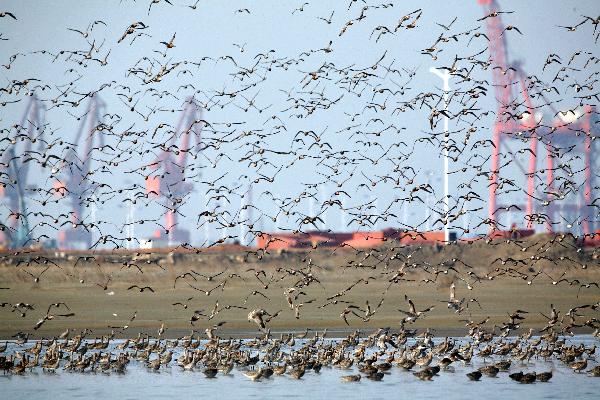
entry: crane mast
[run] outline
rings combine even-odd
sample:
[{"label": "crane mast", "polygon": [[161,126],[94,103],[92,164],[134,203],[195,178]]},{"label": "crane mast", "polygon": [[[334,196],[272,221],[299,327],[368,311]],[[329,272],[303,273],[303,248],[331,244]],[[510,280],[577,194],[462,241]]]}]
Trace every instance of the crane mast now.
[{"label": "crane mast", "polygon": [[[7,149],[3,152],[0,165],[7,171],[8,181],[0,183],[0,197],[3,197],[11,215],[8,219],[8,229],[14,233],[9,235],[4,240],[12,248],[19,248],[29,241],[31,234],[26,209],[25,189],[28,185],[28,178],[31,162],[23,162],[32,149],[34,143],[38,143],[38,152],[43,151],[42,143],[44,128],[43,118],[45,110],[44,106],[34,94],[29,101],[19,125],[15,125],[19,139],[15,138],[10,141]],[[16,147],[19,142],[23,142],[22,152],[17,151]],[[26,129],[26,134],[21,133]]]},{"label": "crane mast", "polygon": [[[525,211],[525,227],[533,232],[535,223],[540,224],[539,218],[545,216],[544,224],[548,232],[553,232],[553,223],[558,208],[583,217],[582,230],[584,234],[591,234],[593,214],[589,205],[592,198],[592,153],[594,149],[592,138],[598,136],[593,130],[592,116],[595,115],[590,105],[583,107],[583,118],[572,121],[555,120],[551,123],[544,121],[541,113],[537,113],[529,94],[530,82],[519,62],[509,62],[506,29],[503,24],[500,10],[497,0],[476,0],[483,9],[489,43],[490,64],[498,107],[492,133],[494,145],[492,151],[489,189],[488,216],[492,233],[500,230],[499,217],[501,212],[508,209],[509,204],[498,204],[499,195],[498,191],[500,170],[499,161],[502,149],[510,139],[519,139],[529,144],[529,161],[526,167],[511,153],[512,161],[524,174],[527,181],[525,203],[514,204]],[[556,148],[562,145],[575,145],[579,152],[583,153],[585,178],[582,200],[578,203],[570,203],[559,196],[553,195],[555,182]],[[546,155],[545,167],[537,170],[538,144],[542,139]],[[537,190],[536,178],[541,172],[546,174],[545,187],[543,191]],[[523,104],[524,109],[518,118],[514,117],[516,107],[511,107],[515,102]],[[584,140],[574,133],[581,130],[586,133]],[[558,112],[553,107],[549,106],[554,115]]]},{"label": "crane mast", "polygon": [[[63,166],[63,179],[58,180],[55,184],[55,194],[61,197],[68,197],[71,208],[71,226],[66,229],[59,231],[58,244],[60,248],[76,248],[80,247],[91,248],[92,233],[83,222],[83,212],[86,199],[91,198],[98,184],[90,182],[91,166],[91,160],[94,146],[96,139],[101,148],[104,144],[104,139],[102,133],[98,128],[102,123],[101,118],[105,106],[99,96],[95,95],[90,98],[85,116],[82,120],[77,134],[74,141],[74,146],[70,148],[65,158],[66,162]],[[83,151],[78,153],[79,144],[83,139]]]},{"label": "crane mast", "polygon": [[[157,170],[161,170],[161,174],[150,176],[146,179],[146,192],[154,197],[161,197],[163,201],[162,205],[166,208],[164,230],[158,230],[154,232],[154,240],[163,245],[170,246],[174,244],[190,243],[190,232],[178,226],[178,209],[186,196],[193,190],[193,184],[186,181],[187,157],[191,149],[190,144],[191,139],[195,139],[195,145],[199,146],[201,142],[201,133],[204,123],[202,116],[202,111],[192,96],[185,101],[185,106],[181,114],[173,136],[169,143],[169,146],[162,149],[161,153],[153,166]],[[178,139],[182,140],[180,146],[176,144]]]}]

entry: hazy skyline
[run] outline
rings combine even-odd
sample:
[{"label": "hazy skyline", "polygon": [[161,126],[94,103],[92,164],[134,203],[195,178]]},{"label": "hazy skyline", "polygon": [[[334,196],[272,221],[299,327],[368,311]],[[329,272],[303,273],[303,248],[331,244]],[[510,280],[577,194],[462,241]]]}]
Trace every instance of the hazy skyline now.
[{"label": "hazy skyline", "polygon": [[[358,2],[348,10],[348,2],[323,1],[293,12],[302,2],[260,1],[212,2],[200,0],[193,11],[194,0],[155,4],[148,15],[148,1],[104,1],[68,2],[7,1],[3,6],[19,19],[0,19],[2,38],[0,49],[5,86],[13,80],[36,79],[50,88],[34,91],[46,106],[46,139],[60,138],[70,142],[79,128],[76,118],[84,115],[88,98],[75,108],[51,102],[65,90],[70,91],[62,100],[76,101],[85,93],[103,88],[98,95],[106,103],[104,123],[114,123],[114,133],[105,137],[106,142],[122,152],[135,151],[131,157],[116,158],[118,166],[97,174],[113,188],[96,192],[99,201],[94,211],[96,220],[106,222],[94,236],[109,233],[122,238],[128,210],[123,195],[111,191],[145,185],[142,175],[124,173],[153,162],[159,154],[156,144],[170,136],[165,128],[154,141],[145,136],[139,143],[121,143],[118,136],[126,131],[153,132],[162,123],[175,125],[185,97],[194,95],[205,107],[204,118],[211,124],[202,131],[204,147],[188,164],[196,170],[187,174],[195,189],[182,205],[180,225],[193,232],[192,244],[199,244],[238,232],[245,214],[239,209],[249,185],[253,186],[254,222],[265,230],[298,228],[298,219],[320,208],[338,189],[348,191],[352,198],[344,199],[344,207],[372,204],[343,213],[336,207],[328,206],[321,217],[333,231],[418,225],[431,213],[420,203],[394,202],[408,195],[387,180],[371,186],[371,182],[390,174],[402,178],[385,157],[399,157],[416,171],[414,185],[430,182],[435,190],[426,201],[440,209],[442,160],[440,147],[416,140],[430,133],[427,106],[396,113],[392,111],[423,92],[441,93],[441,80],[429,73],[429,67],[451,66],[455,56],[478,55],[483,59],[489,57],[485,39],[446,43],[437,60],[421,52],[442,36],[486,27],[477,21],[484,13],[476,1],[447,2],[395,1],[393,7],[366,10],[367,17],[339,36],[345,22],[360,15],[362,3]],[[568,4],[558,1],[501,1],[501,9],[515,13],[502,15],[503,23],[514,25],[523,33],[506,32],[510,60],[520,60],[527,73],[549,82],[557,71],[556,65],[543,69],[548,54],[557,53],[566,61],[581,48],[597,54],[590,25],[572,33],[557,25],[576,24],[586,15],[598,13],[595,0]],[[306,84],[308,74],[328,63],[357,70],[373,65],[384,55],[380,65],[400,70],[399,74],[379,74],[376,84],[401,91],[395,95],[377,94],[375,85],[353,85],[325,76],[315,84]],[[18,94],[1,93],[1,101],[21,101],[1,107],[2,136],[15,134],[10,127],[21,119],[27,100],[22,89]],[[474,120],[450,121],[451,139],[462,142],[466,125],[477,127],[469,142],[490,139],[494,114]],[[400,17],[420,8],[423,15],[417,28],[383,36],[376,41],[378,26],[394,26]],[[138,201],[135,219],[156,220],[163,225],[162,208],[156,201]],[[42,206],[43,193],[28,193],[28,210],[58,214],[65,211],[66,201]],[[178,65],[159,82],[146,83],[133,70]],[[48,170],[32,166],[28,184],[49,190],[55,180]],[[305,158],[284,169],[296,156],[271,153],[264,162],[253,156],[242,162],[244,157],[263,146],[277,152],[302,151]],[[306,104],[320,96],[337,102],[324,109],[296,111],[292,97]],[[460,171],[473,156],[479,164],[489,156],[490,148],[482,148],[451,163],[450,171]],[[225,198],[207,200],[208,183],[225,174],[219,183],[232,191]],[[134,21],[143,21],[148,27],[142,36],[117,43],[126,28]],[[451,175],[451,194],[457,196],[471,190],[457,187],[475,176],[458,172]],[[492,87],[476,104],[478,110],[497,111]],[[197,216],[205,210],[214,210],[220,204],[223,218],[207,225]],[[276,199],[300,199],[289,217],[278,213],[279,205]],[[361,213],[394,214],[367,226],[357,224]],[[148,221],[135,227],[136,237],[146,237],[161,226]],[[487,217],[485,204],[472,203],[469,207],[484,209],[468,215],[471,226]],[[345,151],[354,162],[344,165],[344,160],[326,161],[324,154]],[[256,60],[273,63],[272,71],[242,74],[255,68]],[[312,146],[303,132],[311,131],[332,148]],[[572,72],[572,79],[583,79],[598,69],[595,64],[585,70]],[[220,92],[235,92],[255,83],[227,102],[214,96]],[[487,198],[486,179],[479,179],[471,189]],[[106,60],[106,64],[79,58],[94,46],[93,57]],[[491,71],[475,71],[473,77],[491,82]],[[34,234],[56,235],[54,229],[38,225]],[[376,131],[395,125],[375,138],[379,146],[366,145]],[[67,28],[84,31],[94,21],[100,21],[86,37]],[[576,104],[567,97],[555,105],[569,109]],[[337,185],[322,174],[338,169]],[[523,180],[523,174],[514,166],[506,175]],[[454,77],[450,83],[451,90],[466,88]],[[165,46],[175,33],[174,47],[162,56]],[[257,141],[257,135],[244,136],[244,131],[268,135]],[[435,23],[447,25],[457,17],[449,32]],[[0,215],[4,220],[10,211],[2,205]],[[513,152],[529,145],[514,142]],[[462,107],[452,101],[449,108],[455,112]],[[356,88],[364,91],[362,96],[349,93]],[[90,220],[91,207],[87,207],[86,221]],[[441,133],[441,122],[432,131]],[[557,83],[562,89],[572,82]],[[455,223],[467,224],[466,216]]]}]

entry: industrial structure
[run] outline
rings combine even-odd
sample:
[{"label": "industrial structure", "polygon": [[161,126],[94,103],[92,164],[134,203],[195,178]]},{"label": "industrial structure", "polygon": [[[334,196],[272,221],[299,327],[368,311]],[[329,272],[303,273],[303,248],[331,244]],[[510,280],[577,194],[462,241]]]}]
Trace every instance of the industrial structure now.
[{"label": "industrial structure", "polygon": [[[486,18],[493,84],[498,105],[497,118],[493,127],[488,209],[490,225],[489,237],[498,238],[526,237],[535,234],[535,225],[544,225],[547,232],[552,233],[554,224],[560,215],[572,221],[579,220],[584,236],[583,244],[600,245],[600,227],[594,216],[592,203],[593,182],[594,154],[598,152],[596,139],[600,134],[593,129],[595,112],[589,105],[571,115],[564,115],[548,105],[552,113],[561,116],[548,125],[541,114],[537,114],[530,95],[531,82],[519,63],[509,61],[501,14],[493,18]],[[409,232],[386,229],[381,231],[369,232],[339,233],[317,231],[286,233],[264,233],[257,239],[257,247],[265,249],[307,248],[314,247],[343,247],[364,248],[377,246],[388,240],[395,240],[403,244],[438,244],[456,240],[455,233],[445,240],[443,231],[421,232]],[[504,182],[500,174],[501,167],[499,161],[502,150],[507,149],[509,140],[519,140],[529,144],[529,163],[526,167],[509,151],[515,165],[524,173],[527,183],[522,203],[501,204],[499,189]],[[581,193],[570,193],[560,182],[558,174],[561,170],[573,173],[569,166],[557,166],[561,150],[567,148],[583,158],[584,184]],[[509,227],[499,222],[500,213],[514,209],[515,205],[524,212],[524,225],[514,224]],[[496,0],[476,0],[483,7],[485,16],[501,11]],[[514,117],[515,110],[509,107],[517,99],[522,101],[526,109],[516,121]],[[545,152],[545,167],[538,168],[538,154],[540,142]],[[536,176],[546,175],[544,190],[536,190]]]},{"label": "industrial structure", "polygon": [[[193,184],[186,181],[187,156],[191,149],[190,141],[193,136],[197,147],[201,142],[201,132],[204,125],[201,108],[192,96],[185,101],[185,107],[182,112],[174,133],[168,147],[163,148],[158,158],[151,166],[157,171],[155,175],[147,176],[146,181],[146,191],[149,196],[163,198],[162,206],[166,208],[164,230],[156,230],[152,239],[153,247],[162,247],[185,243],[190,243],[190,232],[178,226],[177,221],[178,209],[184,202],[184,198],[192,192]],[[177,143],[179,137],[182,141],[178,147]]]},{"label": "industrial structure", "polygon": [[[266,233],[259,235],[257,239],[257,247],[266,250],[291,249],[324,248],[328,247],[358,249],[378,247],[388,241],[392,241],[396,244],[410,245],[415,243],[432,245],[444,243],[444,231],[419,232],[399,230],[391,228],[378,231],[371,231],[351,232],[345,233],[321,231]],[[455,236],[450,240],[456,240]]]},{"label": "industrial structure", "polygon": [[[104,146],[101,117],[104,113],[105,105],[97,95],[93,95],[89,101],[87,111],[81,121],[79,129],[72,146],[65,157],[65,161],[61,168],[62,176],[54,183],[55,195],[59,197],[68,197],[71,208],[71,226],[58,232],[58,247],[62,249],[89,249],[92,245],[92,233],[83,221],[83,215],[85,204],[91,202],[93,195],[99,184],[90,180],[92,155],[96,140],[100,147]],[[83,140],[83,150],[79,154],[78,149]]]},{"label": "industrial structure", "polygon": [[[505,27],[499,14],[493,18],[486,18],[492,74],[498,105],[492,136],[493,141],[489,190],[489,219],[493,230],[503,230],[499,220],[499,215],[517,207],[525,213],[523,228],[534,229],[536,225],[545,225],[546,232],[552,232],[559,215],[572,221],[579,221],[583,235],[592,235],[599,227],[594,215],[592,205],[594,155],[598,153],[598,144],[596,140],[600,135],[595,124],[593,106],[587,105],[577,111],[564,114],[550,105],[546,108],[552,111],[552,123],[536,110],[529,92],[532,84],[520,64],[509,60],[506,43]],[[510,152],[514,163],[524,175],[527,181],[525,193],[520,204],[510,200],[510,205],[501,203],[499,190],[505,182],[500,175],[500,156],[502,149],[508,149],[510,140],[518,140],[529,144],[528,154],[529,162],[526,167]],[[583,190],[578,193],[559,181],[569,182],[570,176],[559,178],[559,174],[570,175],[574,173],[570,165],[558,165],[561,151],[568,149],[573,154],[582,156],[584,176]],[[487,16],[500,11],[496,0],[477,0]],[[516,110],[512,106],[516,101],[524,103],[525,110],[515,119]],[[546,175],[544,190],[537,190],[536,177]],[[545,165],[539,168],[537,157],[545,151]],[[536,97],[544,99],[543,93],[538,93]]]},{"label": "industrial structure", "polygon": [[[22,155],[27,155],[32,149],[34,143],[38,143],[38,150],[41,150],[43,134],[44,106],[34,94],[30,99],[19,125],[15,125],[16,131],[15,137],[11,139],[7,149],[2,154],[0,166],[5,177],[0,184],[0,197],[4,198],[4,203],[9,210],[8,224],[2,226],[0,241],[5,243],[12,248],[19,248],[28,243],[32,237],[28,220],[25,192],[28,182],[28,176],[31,163],[25,162],[26,158]],[[22,149],[16,149],[18,143],[23,143]]]},{"label": "industrial structure", "polygon": [[[595,245],[600,244],[600,225],[594,214],[594,171],[598,170],[597,154],[600,135],[596,111],[591,104],[564,114],[545,101],[543,93],[533,93],[531,89],[536,83],[526,73],[519,62],[511,61],[508,54],[505,31],[497,0],[477,0],[485,15],[497,15],[493,18],[485,18],[491,64],[492,81],[498,106],[492,132],[491,163],[489,177],[488,217],[490,226],[489,237],[522,237],[534,234],[538,225],[550,233],[556,230],[557,220],[576,221],[581,233]],[[161,149],[159,156],[151,165],[154,171],[146,178],[146,195],[156,198],[165,210],[163,229],[157,229],[150,240],[140,240],[141,247],[169,247],[191,242],[190,232],[178,224],[179,209],[193,189],[193,184],[187,179],[188,153],[197,154],[200,150],[202,130],[205,124],[200,107],[191,96],[186,102],[170,139]],[[58,232],[58,246],[62,249],[89,249],[92,245],[92,232],[84,221],[84,207],[91,202],[99,184],[92,179],[91,161],[94,148],[103,147],[102,117],[105,105],[97,95],[92,95],[72,146],[69,147],[59,177],[54,186],[55,195],[69,199],[71,223],[69,227]],[[441,244],[456,240],[456,233],[446,238],[443,231],[414,232],[390,228],[376,231],[346,233],[323,231],[261,233],[254,242],[253,235],[259,231],[253,226],[252,185],[241,200],[239,240],[241,244],[266,249],[297,249],[323,247],[372,248],[391,240],[401,244]],[[30,151],[43,132],[43,104],[33,95],[19,125],[15,125],[17,134],[2,155],[0,167],[7,178],[0,183],[0,195],[10,211],[10,217],[0,234],[11,247],[21,247],[30,241],[31,233],[27,217],[25,195],[29,165],[22,156]],[[502,189],[509,180],[502,177],[507,164],[500,165],[501,156],[512,156],[512,164],[522,172],[524,189],[520,199],[507,201]],[[500,215],[515,209],[523,214],[523,220],[509,228]],[[580,171],[560,161],[565,150],[582,159]],[[126,223],[130,249],[135,226],[133,205],[129,210]],[[584,178],[581,190],[574,190],[570,178],[582,171]],[[511,141],[525,143],[528,148],[515,153],[510,151]],[[537,100],[544,100],[546,110],[553,114],[549,118],[536,110],[543,110],[533,103]],[[524,166],[517,154],[527,154],[528,163]],[[17,141],[23,142],[22,150],[17,152]],[[544,184],[540,186],[540,177],[544,177]]]}]

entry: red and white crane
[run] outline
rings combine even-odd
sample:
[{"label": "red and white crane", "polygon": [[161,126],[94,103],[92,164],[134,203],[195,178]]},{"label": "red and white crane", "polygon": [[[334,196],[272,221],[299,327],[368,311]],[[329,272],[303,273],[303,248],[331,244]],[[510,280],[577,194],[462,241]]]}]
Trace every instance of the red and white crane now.
[{"label": "red and white crane", "polygon": [[[548,232],[553,231],[553,223],[556,219],[557,209],[575,216],[581,221],[582,233],[589,234],[593,229],[593,211],[590,205],[592,198],[593,179],[592,168],[592,152],[596,149],[592,140],[600,135],[592,130],[592,117],[594,113],[591,106],[585,106],[578,118],[570,120],[556,120],[548,124],[540,114],[537,115],[528,91],[530,84],[527,75],[518,63],[509,61],[506,43],[505,27],[502,22],[499,5],[496,0],[476,0],[484,9],[484,16],[497,15],[486,19],[492,77],[498,108],[493,129],[493,143],[489,189],[489,218],[493,230],[500,230],[496,226],[500,213],[509,209],[512,204],[499,204],[500,171],[501,167],[499,161],[502,150],[508,146],[508,141],[516,139],[529,143],[529,162],[527,168],[512,155],[515,164],[525,176],[527,181],[524,202],[516,204],[521,210],[525,210],[525,220],[527,228],[533,228],[534,223],[539,223],[543,220]],[[556,181],[556,172],[557,147],[564,147],[574,145],[576,150],[584,154],[584,189],[579,200],[575,201],[555,189]],[[546,167],[537,169],[538,144],[541,140],[546,153]],[[522,102],[525,108],[518,119],[514,119],[514,111],[507,108],[516,101]],[[546,174],[546,183],[543,191],[536,190],[536,176]],[[549,106],[554,115],[558,111]],[[584,135],[576,134],[583,131]]]},{"label": "red and white crane", "polygon": [[[168,145],[163,147],[158,158],[151,166],[156,170],[156,174],[146,177],[146,190],[149,195],[161,197],[163,201],[162,205],[166,208],[164,230],[155,230],[153,240],[162,245],[170,246],[175,244],[190,243],[190,232],[178,226],[179,207],[184,203],[184,199],[193,189],[193,184],[186,180],[186,174],[188,153],[193,149],[190,145],[191,140],[195,140],[195,147],[199,147],[201,143],[201,132],[205,123],[202,117],[202,110],[193,97],[185,100],[185,106],[182,112],[174,133]],[[181,142],[179,147],[176,143],[179,138]]]}]

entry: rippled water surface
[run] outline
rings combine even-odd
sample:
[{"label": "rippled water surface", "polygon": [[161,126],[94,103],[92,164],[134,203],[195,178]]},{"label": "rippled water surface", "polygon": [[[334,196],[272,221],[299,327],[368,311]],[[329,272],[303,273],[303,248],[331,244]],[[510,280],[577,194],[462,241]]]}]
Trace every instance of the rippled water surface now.
[{"label": "rippled water surface", "polygon": [[[110,398],[122,400],[159,398],[163,399],[214,398],[232,399],[239,398],[293,398],[316,399],[359,398],[368,399],[423,398],[446,399],[460,398],[485,399],[496,398],[511,399],[515,398],[528,399],[549,398],[600,399],[600,378],[593,378],[584,373],[575,373],[559,361],[532,360],[527,366],[514,360],[509,372],[526,371],[553,371],[554,376],[549,383],[520,384],[512,381],[506,372],[500,372],[496,378],[482,377],[480,382],[472,382],[464,375],[485,364],[481,359],[474,359],[470,365],[453,364],[454,372],[442,372],[431,381],[420,381],[410,373],[395,367],[379,383],[364,379],[355,383],[345,383],[340,381],[340,376],[358,373],[357,369],[347,370],[325,367],[318,374],[308,370],[300,381],[287,376],[276,376],[253,383],[243,375],[241,369],[234,369],[229,376],[220,374],[214,379],[206,379],[199,367],[194,371],[184,371],[174,364],[157,372],[150,371],[141,363],[132,360],[125,374],[93,372],[77,373],[60,370],[55,373],[44,373],[39,368],[20,376],[0,373],[1,399],[23,399]],[[567,340],[574,344],[583,343],[589,346],[598,340],[590,336],[580,336]],[[587,370],[599,363],[592,359],[588,364]],[[9,353],[19,347],[9,344]],[[493,361],[501,359],[496,356]]]}]

